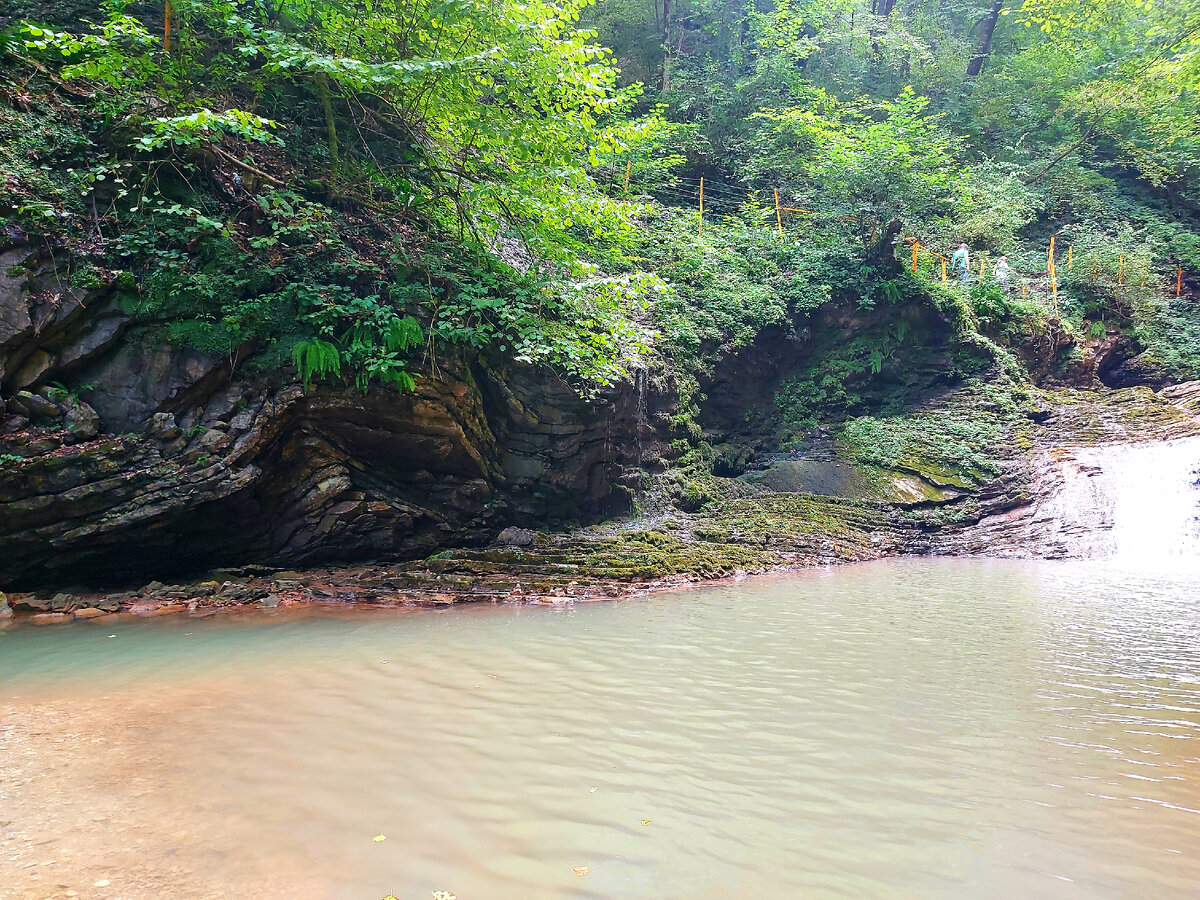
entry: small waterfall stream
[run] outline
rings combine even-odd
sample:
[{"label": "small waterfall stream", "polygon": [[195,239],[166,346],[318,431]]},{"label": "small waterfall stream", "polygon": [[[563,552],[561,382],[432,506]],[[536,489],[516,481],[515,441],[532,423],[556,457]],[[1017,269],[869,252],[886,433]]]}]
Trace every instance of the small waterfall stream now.
[{"label": "small waterfall stream", "polygon": [[1037,516],[1057,555],[1094,558],[1108,557],[1133,565],[1159,564],[1175,560],[1200,559],[1200,436],[1172,440],[1074,449],[1058,458],[1059,489],[1040,506]]},{"label": "small waterfall stream", "polygon": [[1200,438],[1187,438],[1171,441],[1131,445],[1113,449],[1109,467],[1113,501],[1112,537],[1115,557],[1132,562],[1162,561],[1180,558],[1200,558]]}]

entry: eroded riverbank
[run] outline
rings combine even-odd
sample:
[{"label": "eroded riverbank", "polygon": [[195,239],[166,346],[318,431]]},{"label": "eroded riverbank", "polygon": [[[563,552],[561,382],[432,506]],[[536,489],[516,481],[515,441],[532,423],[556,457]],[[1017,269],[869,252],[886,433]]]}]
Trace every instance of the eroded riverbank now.
[{"label": "eroded riverbank", "polygon": [[[447,548],[420,560],[295,569],[249,566],[213,571],[194,580],[171,583],[156,581],[118,592],[76,588],[8,593],[18,621],[42,625],[85,619],[105,625],[118,616],[208,616],[218,612],[311,605],[349,608],[442,606],[461,602],[556,604],[639,595],[707,581],[907,555],[974,555],[1065,558],[1107,557],[1113,553],[1114,503],[1133,453],[1158,473],[1145,490],[1165,496],[1200,496],[1186,470],[1193,455],[1200,466],[1200,382],[1154,392],[1141,388],[1103,393],[1065,392],[1050,395],[1041,421],[1025,420],[1018,437],[999,448],[998,476],[974,487],[918,458],[886,470],[818,454],[807,468],[787,459],[750,479],[712,479],[713,499],[699,511],[655,510],[652,491],[641,515],[569,532],[539,532],[510,527],[486,548]],[[1175,447],[1171,484],[1164,482],[1154,446]],[[783,491],[764,486],[786,476],[796,490]],[[860,497],[865,484],[873,493]]]}]

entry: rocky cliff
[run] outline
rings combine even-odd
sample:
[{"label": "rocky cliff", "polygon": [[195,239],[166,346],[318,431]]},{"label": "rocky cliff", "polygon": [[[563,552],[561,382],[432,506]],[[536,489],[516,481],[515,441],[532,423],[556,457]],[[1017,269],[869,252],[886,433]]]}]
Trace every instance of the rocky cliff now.
[{"label": "rocky cliff", "polygon": [[122,311],[111,285],[83,290],[70,286],[50,253],[12,245],[0,255],[0,585],[16,588],[99,583],[183,574],[207,566],[253,562],[284,565],[387,556],[403,558],[424,555],[438,548],[483,543],[506,525],[578,522],[625,509],[637,480],[637,438],[646,400],[627,390],[587,403],[550,374],[530,367],[494,366],[463,356],[426,358],[414,393],[319,386],[307,392],[282,372],[254,373],[237,358],[216,358],[167,343]]},{"label": "rocky cliff", "polygon": [[[289,370],[255,368],[250,346],[229,357],[213,357],[165,340],[154,324],[125,313],[115,284],[72,287],[52,253],[19,244],[0,255],[0,588],[21,592],[19,605],[61,616],[77,608],[172,608],[182,600],[207,608],[281,596],[271,570],[376,560],[380,565],[283,577],[296,602],[328,597],[393,602],[476,595],[606,596],[658,583],[907,552],[1079,555],[1083,546],[1056,512],[1069,485],[1089,477],[1074,448],[1198,433],[1195,388],[1106,389],[1102,376],[1121,352],[1119,338],[1098,340],[1045,390],[1012,377],[987,344],[955,332],[936,308],[925,306],[840,314],[764,331],[752,346],[724,354],[701,383],[696,427],[703,433],[667,444],[680,419],[678,396],[668,378],[646,375],[590,401],[544,370],[460,353],[423,359],[415,391],[319,385],[305,391]],[[796,373],[846,373],[839,387],[875,413],[809,429],[797,444],[787,416],[822,408],[786,404]],[[844,347],[886,335],[898,316],[924,338],[895,348],[874,374],[844,365]],[[88,589],[186,580],[223,568],[233,581],[199,581],[81,599]],[[581,532],[576,527],[620,514],[640,495],[639,516]],[[1065,389],[1063,377],[1090,390]]]}]

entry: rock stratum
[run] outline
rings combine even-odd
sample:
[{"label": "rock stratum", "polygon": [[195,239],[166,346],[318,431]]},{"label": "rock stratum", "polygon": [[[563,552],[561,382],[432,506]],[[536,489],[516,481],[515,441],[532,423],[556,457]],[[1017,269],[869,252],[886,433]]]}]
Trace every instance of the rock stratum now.
[{"label": "rock stratum", "polygon": [[163,342],[122,312],[115,298],[104,291],[81,292],[61,286],[48,260],[24,248],[0,254],[0,441],[0,584],[8,588],[100,583],[192,572],[206,566],[254,563],[283,566],[385,555],[408,558],[449,546],[479,543],[508,525],[572,522],[610,515],[627,507],[635,477],[636,398],[626,392],[586,403],[556,377],[529,367],[493,367],[458,356],[426,360],[415,392],[302,386],[281,374],[244,372],[237,359],[215,358]]}]

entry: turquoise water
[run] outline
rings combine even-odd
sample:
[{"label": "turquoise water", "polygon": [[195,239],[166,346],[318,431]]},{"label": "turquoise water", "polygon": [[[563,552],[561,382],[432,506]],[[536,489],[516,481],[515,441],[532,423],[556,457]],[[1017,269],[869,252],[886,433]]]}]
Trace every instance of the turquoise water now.
[{"label": "turquoise water", "polygon": [[435,889],[470,898],[1051,897],[1192,897],[1200,880],[1200,582],[1193,571],[1139,572],[1101,564],[904,560],[747,581],[623,601],[552,608],[511,606],[357,613],[269,611],[238,617],[15,629],[0,637],[0,841],[0,896],[383,898],[428,898]]}]

